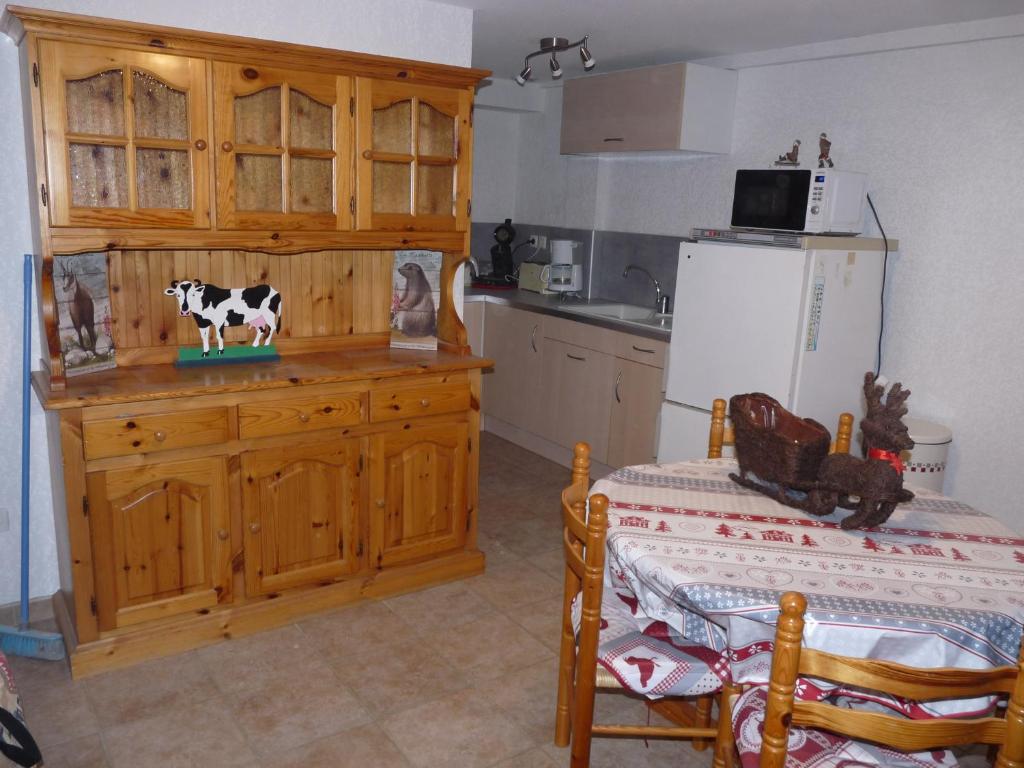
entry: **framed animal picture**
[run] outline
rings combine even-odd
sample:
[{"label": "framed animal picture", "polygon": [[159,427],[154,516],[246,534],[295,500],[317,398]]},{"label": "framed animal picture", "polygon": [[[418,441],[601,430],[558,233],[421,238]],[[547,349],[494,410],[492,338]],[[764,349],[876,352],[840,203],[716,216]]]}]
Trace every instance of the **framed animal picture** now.
[{"label": "framed animal picture", "polygon": [[391,347],[398,348],[437,350],[437,308],[440,302],[440,279],[442,256],[441,252],[411,250],[395,252],[393,276],[393,292],[390,317],[391,337]]},{"label": "framed animal picture", "polygon": [[58,318],[58,329],[65,374],[70,377],[116,367],[115,352],[111,329],[111,309],[106,255],[102,253],[55,256],[53,277]]}]

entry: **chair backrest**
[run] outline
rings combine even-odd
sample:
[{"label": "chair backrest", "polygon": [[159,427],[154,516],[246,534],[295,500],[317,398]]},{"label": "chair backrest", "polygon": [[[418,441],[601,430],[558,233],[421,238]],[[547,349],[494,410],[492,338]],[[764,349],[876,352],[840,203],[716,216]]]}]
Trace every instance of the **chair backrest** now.
[{"label": "chair backrest", "polygon": [[[727,401],[720,398],[713,400],[711,423],[709,435],[707,458],[721,458],[723,446],[735,446],[735,432],[731,424],[727,422]],[[840,414],[835,440],[830,449],[830,453],[849,453],[852,437],[853,415],[847,412]]]},{"label": "chair backrest", "polygon": [[[1019,766],[1024,759],[1024,675],[1020,674],[1023,658],[1016,665],[984,670],[941,668],[921,669],[888,662],[847,657],[801,647],[806,600],[801,593],[789,592],[782,597],[776,633],[760,757],[760,768],[784,768],[787,755],[788,730],[791,725],[827,730],[854,739],[878,743],[908,752],[966,744],[982,743],[1002,745],[995,766]],[[1005,719],[994,716],[968,719],[944,718],[917,720],[870,711],[853,710],[822,702],[795,701],[794,694],[798,676],[826,680],[919,701],[980,697],[995,694],[1010,694]]]}]

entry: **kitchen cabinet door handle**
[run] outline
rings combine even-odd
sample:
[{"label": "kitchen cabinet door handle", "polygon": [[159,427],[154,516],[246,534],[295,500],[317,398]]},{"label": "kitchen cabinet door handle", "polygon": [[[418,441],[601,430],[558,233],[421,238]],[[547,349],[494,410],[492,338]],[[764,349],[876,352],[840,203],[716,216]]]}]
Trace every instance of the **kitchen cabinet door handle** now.
[{"label": "kitchen cabinet door handle", "polygon": [[204,151],[207,147],[207,142],[202,139],[197,139],[194,143],[196,150],[200,151]]},{"label": "kitchen cabinet door handle", "polygon": [[218,538],[222,541],[226,541],[229,537],[228,531],[224,529],[218,529],[217,534]]},{"label": "kitchen cabinet door handle", "polygon": [[304,423],[308,423],[310,420],[310,415],[304,412],[300,412],[298,416],[300,422]]},{"label": "kitchen cabinet door handle", "polygon": [[167,435],[164,431],[158,431],[154,432],[154,437],[157,442],[165,442]]},{"label": "kitchen cabinet door handle", "polygon": [[536,334],[539,326],[535,324],[533,327],[531,334],[530,342],[532,350],[535,353],[539,352],[536,346]]},{"label": "kitchen cabinet door handle", "polygon": [[576,356],[569,353],[566,353],[567,357],[574,360],[581,361],[586,361],[586,358],[581,356]]},{"label": "kitchen cabinet door handle", "polygon": [[631,346],[635,351],[643,353],[652,354],[656,353],[654,349],[649,349],[641,348],[635,345]]},{"label": "kitchen cabinet door handle", "polygon": [[615,399],[618,404],[622,402],[620,395],[620,388],[622,377],[622,371],[619,371],[617,375],[615,383],[614,390]]},{"label": "kitchen cabinet door handle", "polygon": [[256,534],[260,532],[261,526],[259,522],[251,522],[249,525],[249,529],[252,534]]},{"label": "kitchen cabinet door handle", "polygon": [[625,138],[621,137],[609,137],[603,139],[603,142],[623,142]]}]

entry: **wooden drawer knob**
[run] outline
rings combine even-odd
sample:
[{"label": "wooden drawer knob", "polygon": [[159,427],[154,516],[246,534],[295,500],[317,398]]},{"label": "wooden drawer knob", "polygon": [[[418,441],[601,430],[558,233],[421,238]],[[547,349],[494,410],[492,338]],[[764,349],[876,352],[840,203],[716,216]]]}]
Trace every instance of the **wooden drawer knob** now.
[{"label": "wooden drawer knob", "polygon": [[167,436],[165,432],[159,430],[154,433],[154,438],[157,442],[161,442],[165,441]]},{"label": "wooden drawer knob", "polygon": [[308,423],[310,420],[310,415],[307,413],[301,412],[298,417],[301,423]]},{"label": "wooden drawer knob", "polygon": [[424,399],[421,399],[420,403],[422,407],[429,407],[430,403],[430,400],[426,398],[422,398]]},{"label": "wooden drawer knob", "polygon": [[197,139],[194,143],[196,150],[200,151],[204,151],[207,147],[207,142],[202,139]]},{"label": "wooden drawer knob", "polygon": [[385,500],[383,499],[378,499],[376,502],[376,506],[379,508],[384,508],[385,506]]},{"label": "wooden drawer knob", "polygon": [[218,529],[217,534],[218,538],[222,541],[226,541],[229,537],[228,531],[224,529]]},{"label": "wooden drawer knob", "polygon": [[225,152],[231,152],[233,148],[233,144],[229,141],[224,141],[221,146],[222,150]]},{"label": "wooden drawer knob", "polygon": [[259,522],[253,522],[249,524],[249,529],[251,533],[256,534],[261,530],[261,526]]}]

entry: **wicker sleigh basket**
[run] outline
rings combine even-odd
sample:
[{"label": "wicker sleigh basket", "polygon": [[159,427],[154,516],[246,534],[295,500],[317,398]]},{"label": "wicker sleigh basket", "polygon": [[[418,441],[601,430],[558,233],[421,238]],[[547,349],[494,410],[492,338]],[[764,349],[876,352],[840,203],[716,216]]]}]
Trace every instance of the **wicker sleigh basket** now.
[{"label": "wicker sleigh basket", "polygon": [[796,416],[781,406],[778,401],[762,393],[734,395],[730,400],[730,415],[735,433],[735,451],[742,477],[752,472],[761,481],[804,490],[814,487],[821,462],[828,454],[831,438],[829,431],[815,420]]}]

